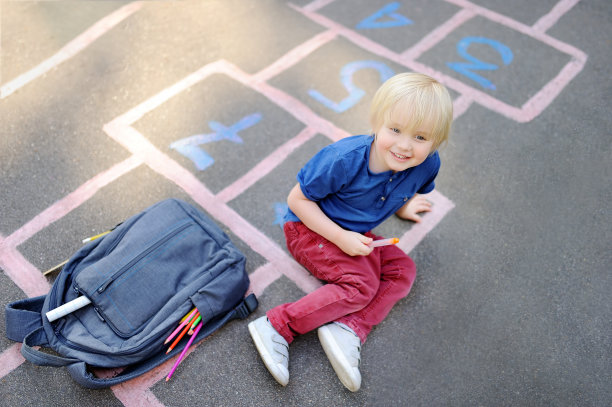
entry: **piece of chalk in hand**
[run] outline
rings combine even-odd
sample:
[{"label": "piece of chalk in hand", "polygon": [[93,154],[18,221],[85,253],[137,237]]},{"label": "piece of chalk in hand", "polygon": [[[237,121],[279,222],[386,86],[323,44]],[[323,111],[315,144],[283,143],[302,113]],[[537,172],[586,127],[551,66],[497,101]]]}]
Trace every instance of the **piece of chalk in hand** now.
[{"label": "piece of chalk in hand", "polygon": [[389,245],[396,244],[399,242],[399,238],[388,238],[390,239],[386,239],[376,240],[369,244],[368,246],[372,248]]}]

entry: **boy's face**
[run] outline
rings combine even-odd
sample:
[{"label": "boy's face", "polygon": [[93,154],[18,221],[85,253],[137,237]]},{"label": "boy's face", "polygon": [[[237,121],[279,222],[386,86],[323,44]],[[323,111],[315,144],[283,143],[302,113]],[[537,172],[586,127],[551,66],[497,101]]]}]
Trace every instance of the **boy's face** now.
[{"label": "boy's face", "polygon": [[376,131],[375,141],[371,150],[369,164],[370,170],[377,173],[391,170],[394,172],[402,171],[409,168],[417,166],[423,162],[432,151],[433,142],[429,125],[420,126],[415,129],[401,125],[393,116],[379,128],[374,130]]}]

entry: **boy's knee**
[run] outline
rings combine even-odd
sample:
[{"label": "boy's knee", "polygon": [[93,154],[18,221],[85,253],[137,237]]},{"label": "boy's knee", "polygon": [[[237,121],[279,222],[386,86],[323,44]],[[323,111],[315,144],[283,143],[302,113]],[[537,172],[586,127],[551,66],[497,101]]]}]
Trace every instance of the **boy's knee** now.
[{"label": "boy's knee", "polygon": [[346,301],[354,308],[353,311],[357,311],[363,308],[369,304],[375,296],[378,290],[380,282],[378,279],[373,281],[363,281],[355,282],[351,284],[351,289],[353,293]]},{"label": "boy's knee", "polygon": [[416,266],[412,259],[408,258],[404,263],[396,280],[396,284],[404,288],[406,294],[409,292],[416,278]]}]

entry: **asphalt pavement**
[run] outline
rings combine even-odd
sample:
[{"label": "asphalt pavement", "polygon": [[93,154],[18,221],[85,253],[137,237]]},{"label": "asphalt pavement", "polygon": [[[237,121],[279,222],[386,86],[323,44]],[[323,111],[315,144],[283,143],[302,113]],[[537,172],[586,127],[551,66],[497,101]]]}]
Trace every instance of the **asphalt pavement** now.
[{"label": "asphalt pavement", "polygon": [[[162,365],[142,377],[108,389],[90,390],[78,386],[64,369],[36,366],[20,357],[20,345],[0,336],[0,406],[610,406],[612,395],[611,155],[612,5],[608,0],[366,0],[202,0],[122,2],[118,1],[0,1],[1,32],[0,151],[0,293],[1,304],[46,293],[56,277],[42,273],[77,251],[84,237],[95,235],[162,199],[176,197],[195,204],[216,221],[244,253],[259,307],[247,320],[235,320],[196,346],[169,383],[163,379],[172,364]],[[298,170],[318,149],[349,134],[368,134],[367,114],[370,97],[384,79],[401,71],[419,71],[434,76],[450,89],[456,113],[450,143],[440,151],[442,165],[433,196],[434,210],[419,224],[391,218],[374,231],[379,235],[401,237],[400,245],[417,263],[417,280],[412,290],[371,333],[361,352],[362,388],[354,394],[341,386],[313,331],[298,338],[290,347],[290,383],[281,388],[264,368],[248,333],[247,323],[278,304],[296,300],[320,284],[293,262],[285,247],[279,217]],[[177,141],[189,144],[192,155],[176,148]],[[0,315],[0,332],[5,331],[5,317]]]}]

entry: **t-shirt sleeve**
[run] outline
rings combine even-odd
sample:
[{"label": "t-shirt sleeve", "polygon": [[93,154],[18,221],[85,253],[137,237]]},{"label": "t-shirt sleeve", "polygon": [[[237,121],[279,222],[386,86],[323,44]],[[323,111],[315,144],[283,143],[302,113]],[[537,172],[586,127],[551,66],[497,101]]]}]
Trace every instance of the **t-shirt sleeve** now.
[{"label": "t-shirt sleeve", "polygon": [[440,160],[437,152],[429,158],[430,162],[427,164],[430,169],[430,176],[425,182],[419,189],[417,193],[421,194],[425,194],[430,192],[434,190],[435,186],[435,179],[438,174],[440,166]]},{"label": "t-shirt sleeve", "polygon": [[318,201],[331,194],[338,192],[346,183],[347,175],[343,163],[335,149],[329,146],[319,151],[313,158],[309,160],[303,168],[298,172],[297,179],[303,193],[310,201]]}]

